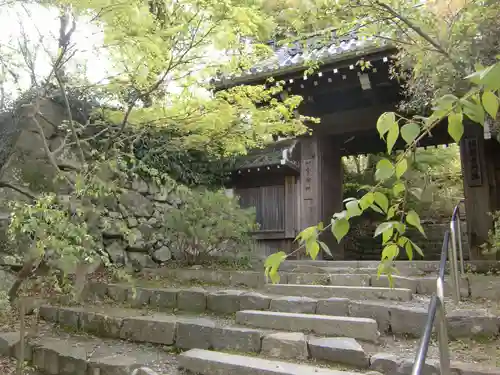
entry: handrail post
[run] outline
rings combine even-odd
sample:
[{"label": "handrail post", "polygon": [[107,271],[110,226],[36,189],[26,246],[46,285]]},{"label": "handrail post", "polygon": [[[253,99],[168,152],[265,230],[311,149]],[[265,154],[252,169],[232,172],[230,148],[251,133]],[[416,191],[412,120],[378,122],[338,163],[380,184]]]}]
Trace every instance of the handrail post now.
[{"label": "handrail post", "polygon": [[457,215],[457,227],[458,247],[459,251],[460,269],[460,275],[463,276],[465,275],[464,259],[463,252],[462,233],[461,226],[460,211]]},{"label": "handrail post", "polygon": [[453,287],[452,288],[453,292],[453,296],[455,303],[459,303],[460,299],[460,284],[458,272],[457,255],[456,246],[457,248],[456,241],[456,234],[455,225],[456,221],[452,219],[450,223],[451,247],[449,247],[449,258],[450,274]]},{"label": "handrail post", "polygon": [[441,375],[450,375],[450,355],[449,346],[446,317],[444,301],[444,288],[443,281],[439,276],[437,280],[436,290],[438,304],[437,305],[437,332],[439,349],[440,361],[440,371]]}]

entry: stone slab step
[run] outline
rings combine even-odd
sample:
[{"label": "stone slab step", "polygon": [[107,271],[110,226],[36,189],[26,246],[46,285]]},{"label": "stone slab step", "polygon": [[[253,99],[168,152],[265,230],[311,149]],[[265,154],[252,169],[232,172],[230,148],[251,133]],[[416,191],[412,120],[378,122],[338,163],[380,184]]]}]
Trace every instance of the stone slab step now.
[{"label": "stone slab step", "polygon": [[[163,289],[133,287],[129,285],[103,284],[92,284],[96,287],[95,294],[101,297],[108,296],[118,303],[136,307],[147,307],[148,309],[172,313],[175,309],[190,312],[201,312],[208,311],[218,314],[233,314],[241,310],[267,310],[279,312],[318,314],[319,315],[347,316],[371,318],[377,321],[379,331],[420,336],[427,317],[429,298],[417,295],[409,302],[386,300],[358,300],[350,298],[334,298],[319,299],[295,296],[275,295],[244,290],[209,290],[201,288]],[[478,336],[497,336],[499,331],[500,319],[494,308],[485,310],[485,304],[457,305],[447,304],[447,318],[450,337],[455,338]]]},{"label": "stone slab step", "polygon": [[327,336],[339,336],[350,337],[375,342],[378,340],[379,334],[376,320],[366,318],[344,317],[310,314],[288,313],[248,310],[236,312],[236,323],[253,327],[286,331],[311,332]]},{"label": "stone slab step", "polygon": [[[286,260],[280,267],[280,269],[288,271],[300,266],[324,267],[333,268],[347,268],[356,269],[369,268],[376,269],[380,262],[376,260],[374,261],[345,261],[305,260]],[[401,275],[409,276],[410,275],[420,275],[424,273],[435,272],[439,269],[439,261],[396,261],[395,264],[396,268],[400,271]]]},{"label": "stone slab step", "polygon": [[[370,357],[370,370],[383,374],[402,375],[410,375],[414,364],[414,358],[410,358],[402,357],[399,353],[398,355],[390,353],[378,353]],[[492,367],[476,364],[478,363],[467,363],[456,361],[451,361],[450,368],[452,374],[469,375],[500,375],[500,367]],[[422,374],[433,375],[440,374],[440,367],[438,359],[427,359],[425,364],[422,370]]]},{"label": "stone slab step", "polygon": [[[302,321],[295,325],[290,320],[286,322],[285,314],[271,313],[278,316],[277,322],[288,326],[280,332],[280,326],[268,318],[265,325],[272,325],[271,329],[234,325],[234,321],[226,319],[159,313],[137,309],[94,307],[77,308],[67,307],[40,306],[40,315],[44,320],[56,323],[73,331],[81,331],[102,337],[97,343],[112,343],[115,348],[119,339],[126,339],[133,348],[133,353],[144,344],[151,348],[151,344],[177,348],[185,350],[194,348],[220,350],[285,358],[319,359],[366,369],[368,364],[367,355],[361,346],[352,337],[340,337],[336,334],[320,338],[300,332],[283,331],[290,329],[300,330],[304,327],[308,334],[311,330],[311,326]],[[450,332],[466,333],[472,330],[493,335],[498,333],[498,321],[495,317],[482,321],[476,317],[455,319],[452,315],[449,322]],[[392,327],[401,333],[409,329],[421,334],[426,311],[419,317],[409,306],[404,314],[391,309]],[[373,325],[358,327],[346,323],[347,319],[343,321],[342,327],[355,335],[363,329],[363,340],[368,339],[364,335],[372,329],[374,338],[377,330]],[[325,336],[325,328],[338,326],[337,316],[333,320],[323,321],[321,325],[315,325],[319,335]],[[369,310],[364,311],[361,304],[358,309],[352,311],[356,314],[370,316]],[[2,340],[0,335],[0,355],[5,344],[9,347],[9,339]],[[300,317],[305,316],[313,319],[322,316],[309,314],[294,314]],[[372,308],[383,307],[372,303],[366,306]],[[382,309],[380,315],[375,317],[383,323]],[[389,318],[388,310],[383,310],[386,314],[385,320]],[[18,334],[12,337],[14,341],[19,338]],[[122,354],[128,350],[118,349]],[[357,303],[367,303],[362,300]]]},{"label": "stone slab step", "polygon": [[[288,272],[280,270],[280,284],[330,285],[337,286],[365,286],[386,287],[390,286],[386,276],[378,277],[375,269],[356,269],[329,267],[320,267],[305,265],[299,265],[294,267],[300,271]],[[267,285],[263,272],[251,271],[233,271],[198,269],[169,269],[163,272],[167,277],[181,283],[190,283],[195,281],[214,286],[220,286],[242,287],[256,289],[263,288]],[[500,300],[500,293],[495,293],[500,283],[500,277],[493,277],[468,275],[460,280],[461,297],[481,298],[486,297]],[[413,293],[431,295],[436,291],[436,276],[394,276],[393,278],[395,288],[411,289]],[[450,278],[445,277],[445,296],[452,296]]]},{"label": "stone slab step", "polygon": [[305,296],[315,298],[322,298],[341,297],[360,300],[367,299],[375,300],[380,299],[384,299],[402,301],[409,301],[413,298],[411,289],[399,288],[367,287],[316,285],[306,285],[290,284],[284,285],[280,284],[266,285],[265,290],[270,293],[275,294],[295,296]]},{"label": "stone slab step", "polygon": [[[130,375],[135,368],[146,367],[158,373],[177,374],[177,357],[157,348],[143,346],[118,340],[98,339],[87,336],[73,335],[65,332],[59,333],[45,329],[40,335],[26,340],[24,354],[25,360],[38,369],[49,375],[85,375],[89,374],[110,375]],[[0,334],[0,354],[20,358],[20,337],[19,332],[5,332]]]},{"label": "stone slab step", "polygon": [[223,353],[204,350],[194,349],[183,353],[179,357],[179,367],[195,374],[206,375],[232,375],[236,374],[241,375],[338,375],[352,375],[358,373],[340,371],[301,364],[296,364],[287,362]]}]

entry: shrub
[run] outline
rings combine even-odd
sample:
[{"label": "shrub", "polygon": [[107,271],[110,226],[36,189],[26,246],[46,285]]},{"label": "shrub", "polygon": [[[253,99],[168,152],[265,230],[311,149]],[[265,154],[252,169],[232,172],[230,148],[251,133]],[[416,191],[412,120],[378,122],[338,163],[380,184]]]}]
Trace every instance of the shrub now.
[{"label": "shrub", "polygon": [[256,229],[255,209],[241,209],[237,199],[228,197],[222,191],[194,190],[184,197],[182,205],[169,211],[165,218],[165,229],[171,241],[171,246],[176,248],[178,252],[182,254],[183,260],[190,264],[198,263],[204,258],[212,256],[216,252],[224,255],[237,253],[249,246],[251,239],[250,232]]},{"label": "shrub", "polygon": [[484,250],[484,254],[491,254],[500,251],[500,211],[496,211],[490,215],[493,217],[493,225],[492,229],[490,229],[487,243],[483,244],[482,246]]}]

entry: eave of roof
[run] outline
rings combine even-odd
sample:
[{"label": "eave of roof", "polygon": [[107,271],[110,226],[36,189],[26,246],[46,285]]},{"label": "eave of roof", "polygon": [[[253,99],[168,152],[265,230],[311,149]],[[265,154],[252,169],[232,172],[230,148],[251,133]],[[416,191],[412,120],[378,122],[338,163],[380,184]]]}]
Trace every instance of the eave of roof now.
[{"label": "eave of roof", "polygon": [[[258,70],[254,73],[246,73],[241,75],[215,80],[214,84],[217,89],[222,89],[238,85],[255,83],[257,81],[263,81],[272,77],[278,80],[281,76],[296,74],[305,71],[308,67],[304,59],[297,63],[284,66],[278,66],[271,64],[266,67],[265,64],[259,72],[259,64],[255,69]],[[316,60],[322,67],[338,64],[344,61],[359,57],[368,57],[372,55],[388,52],[396,48],[391,44],[386,43],[382,45],[367,45],[362,48],[348,49],[339,51],[337,47],[336,53],[328,55],[324,57],[319,56]],[[329,49],[332,45],[325,47],[321,49]]]},{"label": "eave of roof", "polygon": [[256,169],[269,170],[273,167],[281,168],[282,167],[289,168],[297,171],[301,168],[296,161],[290,159],[291,152],[299,140],[297,139],[289,139],[287,140],[279,141],[271,144],[261,149],[254,149],[248,154],[239,158],[231,168],[233,171],[250,170]]}]

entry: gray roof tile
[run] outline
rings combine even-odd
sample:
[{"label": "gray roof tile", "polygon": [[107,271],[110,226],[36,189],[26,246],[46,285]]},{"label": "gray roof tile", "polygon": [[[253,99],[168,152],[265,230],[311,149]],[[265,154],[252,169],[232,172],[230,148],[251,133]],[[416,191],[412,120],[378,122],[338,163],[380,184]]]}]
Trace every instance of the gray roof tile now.
[{"label": "gray roof tile", "polygon": [[317,60],[323,63],[338,61],[355,56],[360,56],[381,50],[386,50],[392,48],[389,44],[382,41],[377,41],[372,38],[357,38],[352,35],[346,38],[337,39],[332,32],[332,37],[328,40],[323,36],[310,38],[303,42],[297,42],[284,46],[276,46],[274,55],[269,58],[258,63],[245,73],[231,76],[218,81],[222,83],[226,82],[250,80],[287,72],[291,70],[300,69],[308,61],[313,61]]}]

